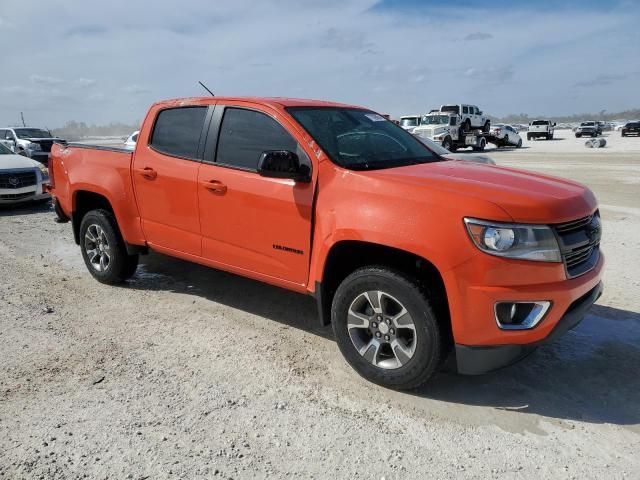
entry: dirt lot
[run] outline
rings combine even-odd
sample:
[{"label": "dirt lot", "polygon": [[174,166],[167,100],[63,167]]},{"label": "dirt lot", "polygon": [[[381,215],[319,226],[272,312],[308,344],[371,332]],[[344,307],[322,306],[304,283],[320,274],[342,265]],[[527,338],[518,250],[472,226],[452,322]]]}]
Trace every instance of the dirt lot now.
[{"label": "dirt lot", "polygon": [[591,186],[600,200],[604,224],[603,247],[608,259],[605,294],[582,324],[559,341],[541,349],[516,366],[480,378],[441,373],[426,388],[410,394],[387,391],[361,380],[341,358],[329,328],[318,328],[313,300],[245,279],[154,254],[144,258],[138,274],[129,284],[115,289],[96,283],[85,269],[68,225],[55,224],[48,206],[0,210],[0,478],[108,478],[121,479],[311,477],[316,478],[640,478],[640,255],[640,139],[620,139],[618,132],[609,136],[609,149],[588,150],[567,131],[558,133],[558,140],[526,142],[523,149],[487,152],[499,163],[577,179]]}]

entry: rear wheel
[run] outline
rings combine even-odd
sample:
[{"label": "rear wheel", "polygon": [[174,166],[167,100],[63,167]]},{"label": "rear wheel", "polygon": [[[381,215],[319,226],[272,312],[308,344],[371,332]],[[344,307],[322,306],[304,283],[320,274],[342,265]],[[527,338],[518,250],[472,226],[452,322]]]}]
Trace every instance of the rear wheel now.
[{"label": "rear wheel", "polygon": [[516,146],[517,148],[521,148],[523,143],[522,140],[523,139],[519,139],[517,144]]},{"label": "rear wheel", "polygon": [[102,283],[109,284],[115,284],[120,283],[129,278],[135,273],[138,263],[138,255],[128,255],[126,247],[118,229],[116,221],[112,213],[101,209],[88,212],[82,220],[80,227],[80,243],[83,258],[88,269],[92,276]]},{"label": "rear wheel", "polygon": [[490,121],[486,121],[483,127],[483,131],[484,133],[488,133],[490,130]]},{"label": "rear wheel", "polygon": [[414,279],[400,272],[383,267],[374,266],[358,269],[346,278],[337,289],[332,306],[332,324],[337,343],[347,362],[365,379],[386,387],[403,390],[415,388],[426,382],[433,374],[440,363],[443,350],[441,330],[427,296]]},{"label": "rear wheel", "polygon": [[463,132],[467,133],[468,132],[471,130],[471,124],[469,119],[466,119],[463,123]]}]

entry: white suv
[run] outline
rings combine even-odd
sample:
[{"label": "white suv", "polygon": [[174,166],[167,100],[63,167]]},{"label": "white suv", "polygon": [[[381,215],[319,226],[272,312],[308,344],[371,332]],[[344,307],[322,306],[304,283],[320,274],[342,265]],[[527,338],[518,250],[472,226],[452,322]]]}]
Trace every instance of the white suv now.
[{"label": "white suv", "polygon": [[449,104],[445,105],[441,105],[439,111],[449,113],[454,113],[460,116],[461,120],[461,124],[463,131],[467,132],[473,129],[481,129],[485,132],[489,132],[490,126],[490,121],[477,106],[462,104]]}]

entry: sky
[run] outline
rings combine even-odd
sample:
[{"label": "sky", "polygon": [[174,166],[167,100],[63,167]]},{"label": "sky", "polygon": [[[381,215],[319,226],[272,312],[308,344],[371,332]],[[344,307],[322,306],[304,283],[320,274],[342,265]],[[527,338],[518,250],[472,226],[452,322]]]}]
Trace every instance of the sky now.
[{"label": "sky", "polygon": [[331,100],[360,105],[395,116],[422,113],[445,103],[472,103],[494,117],[523,112],[535,116],[622,110],[640,107],[640,0],[550,0],[493,2],[474,0],[439,1],[427,0],[194,0],[145,2],[132,0],[3,0],[0,15],[0,44],[4,46],[0,64],[0,125],[17,124],[23,111],[28,125],[55,128],[70,120],[99,124],[141,122],[150,104],[162,99],[206,94],[197,83],[199,79],[218,95],[285,96]]}]

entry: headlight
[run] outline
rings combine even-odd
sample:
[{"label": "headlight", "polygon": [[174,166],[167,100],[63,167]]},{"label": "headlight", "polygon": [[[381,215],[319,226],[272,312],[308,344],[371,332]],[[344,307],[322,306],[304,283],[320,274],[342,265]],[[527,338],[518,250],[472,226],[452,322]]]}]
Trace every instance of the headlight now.
[{"label": "headlight", "polygon": [[48,168],[42,164],[39,164],[37,168],[41,171],[43,180],[44,179],[48,179]]},{"label": "headlight", "polygon": [[40,144],[36,143],[29,143],[28,145],[28,149],[35,151],[39,151],[42,149]]},{"label": "headlight", "polygon": [[465,225],[472,240],[477,247],[484,252],[492,255],[525,260],[552,262],[561,262],[561,256],[558,244],[554,233],[548,226],[538,225],[509,224],[496,222],[490,222],[469,218],[464,218]]}]

